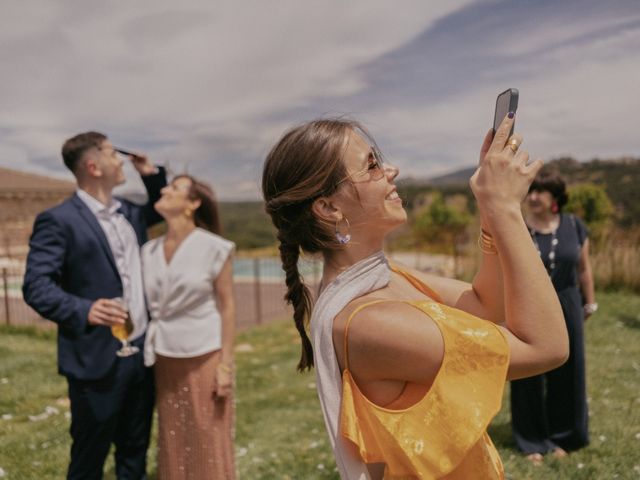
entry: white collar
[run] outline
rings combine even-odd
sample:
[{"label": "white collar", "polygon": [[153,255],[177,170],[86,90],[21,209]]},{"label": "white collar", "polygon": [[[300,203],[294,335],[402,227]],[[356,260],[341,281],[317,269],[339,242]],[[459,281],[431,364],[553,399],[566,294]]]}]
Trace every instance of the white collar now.
[{"label": "white collar", "polygon": [[80,199],[84,202],[94,215],[114,215],[121,206],[121,202],[112,197],[110,205],[106,205],[101,202],[82,189],[78,188],[76,193]]}]

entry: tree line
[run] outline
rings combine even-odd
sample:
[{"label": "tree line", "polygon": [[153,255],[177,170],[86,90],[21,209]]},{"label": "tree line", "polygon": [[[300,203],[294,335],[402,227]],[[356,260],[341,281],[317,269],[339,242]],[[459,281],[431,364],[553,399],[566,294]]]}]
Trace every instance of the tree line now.
[{"label": "tree line", "polygon": [[[574,159],[565,157],[548,162],[545,168],[555,169],[567,180],[569,191],[569,202],[565,210],[575,213],[586,222],[596,243],[613,231],[635,231],[640,229],[640,159],[626,158],[614,160],[595,159],[588,162],[579,162]],[[475,204],[468,183],[470,169],[463,169],[458,175],[450,174],[441,183],[437,179],[421,182],[415,180],[398,182],[398,192],[405,202],[409,215],[408,225],[393,236],[389,246],[395,249],[420,249],[427,245],[436,250],[454,255],[464,254],[464,245],[469,244],[477,219]],[[220,206],[224,235],[235,242],[239,250],[248,250],[276,246],[275,232],[261,202],[251,202],[221,202]]]}]

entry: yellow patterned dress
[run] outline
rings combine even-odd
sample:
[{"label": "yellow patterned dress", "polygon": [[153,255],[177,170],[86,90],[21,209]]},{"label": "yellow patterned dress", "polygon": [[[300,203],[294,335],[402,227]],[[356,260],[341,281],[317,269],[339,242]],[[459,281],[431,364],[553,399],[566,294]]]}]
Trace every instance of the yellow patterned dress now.
[{"label": "yellow patterned dress", "polygon": [[[367,399],[357,386],[348,368],[348,356],[345,354],[345,369],[343,373],[343,395],[340,416],[341,434],[355,444],[363,461],[367,463],[386,463],[384,479],[445,479],[449,480],[488,479],[504,479],[504,472],[500,458],[486,431],[488,425],[500,408],[509,360],[509,350],[505,337],[495,324],[434,301],[406,302],[432,319],[441,331],[444,342],[444,355],[441,367],[428,392],[417,402],[402,409],[402,398],[394,402],[394,409],[380,407]],[[433,297],[433,292],[405,272],[399,272],[406,276],[416,287]],[[345,346],[350,320],[360,309],[388,300],[381,300],[362,305],[348,318]]]}]

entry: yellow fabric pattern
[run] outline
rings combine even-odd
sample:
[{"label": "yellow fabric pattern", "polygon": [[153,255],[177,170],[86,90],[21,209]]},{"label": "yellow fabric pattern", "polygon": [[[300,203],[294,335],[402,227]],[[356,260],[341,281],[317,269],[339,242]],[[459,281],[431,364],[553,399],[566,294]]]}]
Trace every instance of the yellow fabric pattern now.
[{"label": "yellow fabric pattern", "polygon": [[[404,409],[389,409],[378,406],[367,399],[359,389],[349,371],[347,355],[343,375],[343,393],[340,422],[341,434],[355,444],[365,463],[386,463],[385,479],[430,479],[465,480],[473,478],[484,479],[504,479],[504,472],[500,458],[486,431],[488,424],[500,409],[509,358],[509,349],[505,338],[495,324],[434,301],[407,302],[431,317],[440,330],[444,341],[444,355],[441,367],[429,391],[416,403]],[[404,272],[398,272],[413,280],[412,285],[433,297],[433,292],[421,282]],[[361,309],[386,300],[361,305],[350,317],[348,321]]]}]

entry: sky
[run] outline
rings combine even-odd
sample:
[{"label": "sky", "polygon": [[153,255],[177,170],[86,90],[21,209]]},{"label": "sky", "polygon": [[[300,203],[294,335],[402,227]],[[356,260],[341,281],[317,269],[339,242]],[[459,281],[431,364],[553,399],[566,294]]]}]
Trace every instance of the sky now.
[{"label": "sky", "polygon": [[[145,152],[157,163],[167,165],[174,173],[189,172],[212,184],[221,200],[257,200],[264,156],[286,130],[296,124],[322,116],[346,116],[363,122],[373,135],[388,160],[400,167],[400,178],[429,178],[476,164],[481,140],[491,125],[496,95],[510,86],[521,91],[516,126],[532,158],[551,159],[568,155],[581,160],[640,155],[640,133],[636,114],[640,109],[640,4],[637,0],[523,0],[517,1],[409,0],[306,1],[302,0],[186,0],[88,1],[28,0],[0,4],[0,166],[70,179],[59,154],[64,139],[86,130],[102,131],[119,147]],[[142,186],[129,166],[124,192],[134,192]]]}]

